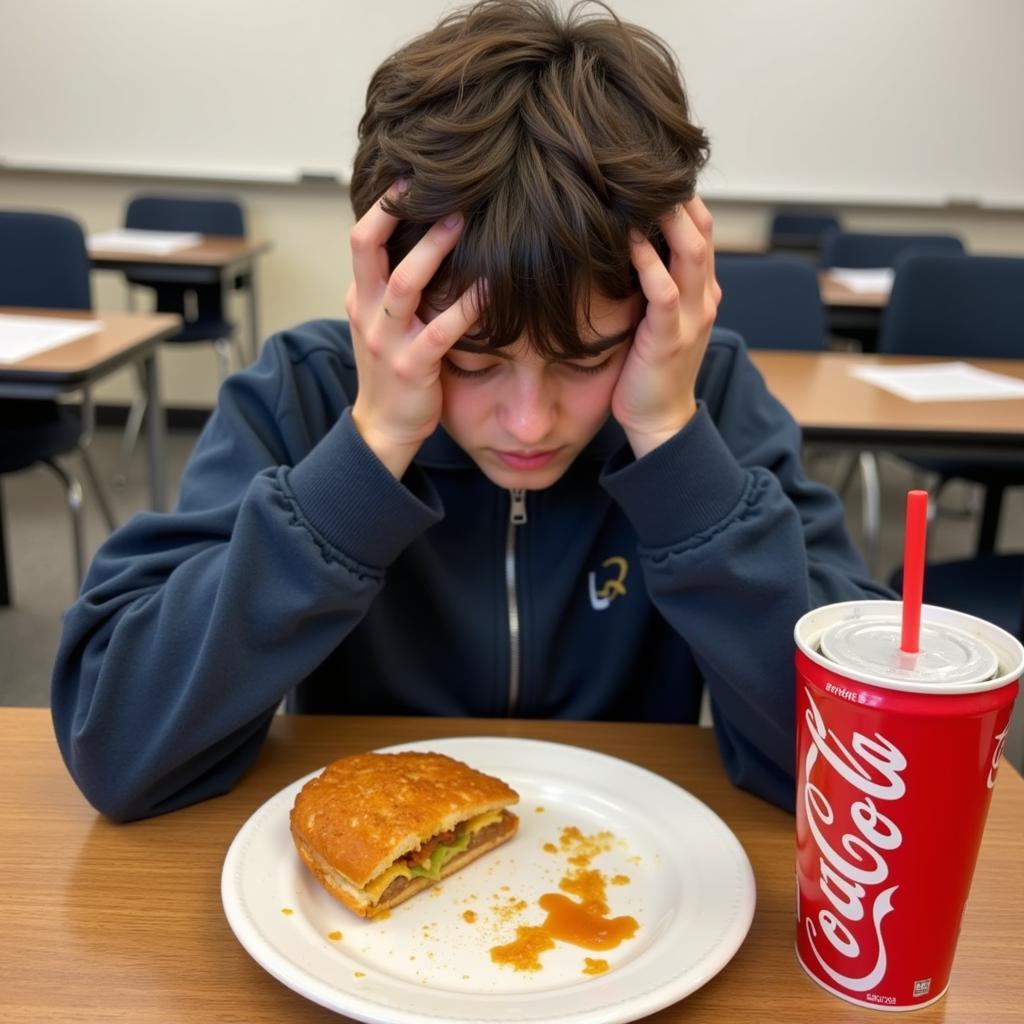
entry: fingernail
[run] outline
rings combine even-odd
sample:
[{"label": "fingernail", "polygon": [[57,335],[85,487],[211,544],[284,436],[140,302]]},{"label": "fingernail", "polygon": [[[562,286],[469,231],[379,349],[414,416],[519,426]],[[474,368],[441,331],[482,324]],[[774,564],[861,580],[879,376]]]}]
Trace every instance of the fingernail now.
[{"label": "fingernail", "polygon": [[410,189],[412,182],[410,178],[403,177],[398,179],[396,182],[396,188],[399,194],[403,194]]},{"label": "fingernail", "polygon": [[631,228],[629,231],[629,241],[634,244],[639,244],[644,240],[644,236],[636,228]]},{"label": "fingernail", "polygon": [[453,229],[458,227],[462,220],[462,217],[460,213],[454,213],[444,218],[442,222],[444,227],[447,229]]}]

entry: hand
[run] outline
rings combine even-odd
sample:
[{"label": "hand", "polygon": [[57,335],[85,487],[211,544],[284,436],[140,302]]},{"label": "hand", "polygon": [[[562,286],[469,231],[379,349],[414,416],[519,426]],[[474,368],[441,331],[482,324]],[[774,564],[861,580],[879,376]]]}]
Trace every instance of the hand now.
[{"label": "hand", "polygon": [[[424,440],[436,429],[441,415],[442,399],[440,367],[443,356],[477,322],[477,289],[471,289],[427,325],[417,315],[424,290],[462,234],[463,218],[457,213],[433,225],[389,276],[386,243],[399,221],[376,202],[355,226],[350,237],[354,280],[346,298],[346,310],[350,322],[359,382],[358,393],[352,412],[354,424],[364,440],[397,479],[403,475]],[[389,195],[397,195],[401,187],[397,184]]]},{"label": "hand", "polygon": [[638,326],[612,396],[612,412],[626,434],[634,454],[638,459],[677,433],[696,413],[695,385],[722,294],[714,273],[712,219],[701,199],[695,196],[659,222],[671,254],[668,268],[652,244],[636,232],[630,232],[631,259],[638,272],[642,291],[647,300],[646,314]]}]

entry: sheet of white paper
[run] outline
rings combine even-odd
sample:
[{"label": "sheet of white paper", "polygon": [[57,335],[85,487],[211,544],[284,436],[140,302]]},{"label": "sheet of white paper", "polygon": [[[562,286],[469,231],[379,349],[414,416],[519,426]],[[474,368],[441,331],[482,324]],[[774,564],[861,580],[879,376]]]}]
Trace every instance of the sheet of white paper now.
[{"label": "sheet of white paper", "polygon": [[858,293],[890,293],[893,284],[894,272],[892,268],[869,268],[865,269],[847,268],[832,268],[827,271],[828,277]]},{"label": "sheet of white paper", "polygon": [[202,240],[203,235],[193,232],[181,232],[147,231],[135,229],[118,229],[88,236],[87,246],[91,251],[110,250],[156,255],[164,255],[199,244]]},{"label": "sheet of white paper", "polygon": [[983,370],[962,362],[945,362],[925,365],[890,367],[856,367],[849,369],[851,375],[908,400],[917,402],[932,401],[950,401],[1024,398],[1024,380]]},{"label": "sheet of white paper", "polygon": [[13,315],[0,315],[0,363],[15,363],[47,349],[53,348],[94,332],[103,327],[100,321],[71,320]]}]

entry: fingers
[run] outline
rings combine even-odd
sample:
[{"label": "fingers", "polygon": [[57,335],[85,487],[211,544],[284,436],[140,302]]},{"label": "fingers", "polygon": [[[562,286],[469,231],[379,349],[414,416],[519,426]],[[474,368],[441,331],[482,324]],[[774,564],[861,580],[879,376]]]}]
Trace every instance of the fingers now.
[{"label": "fingers", "polygon": [[702,200],[695,196],[664,217],[659,224],[670,250],[669,267],[665,266],[651,243],[644,238],[631,238],[632,255],[648,305],[648,318],[653,328],[669,330],[678,323],[680,313],[686,313],[696,323],[713,322],[721,294],[714,272],[713,225],[711,216]]},{"label": "fingers", "polygon": [[358,294],[366,301],[380,296],[386,286],[389,274],[388,258],[385,244],[399,222],[399,218],[386,212],[381,205],[386,197],[397,198],[407,186],[402,182],[396,182],[381,199],[373,203],[356,224],[350,235],[353,275]]},{"label": "fingers", "polygon": [[391,274],[383,294],[382,312],[396,326],[404,328],[412,321],[420,305],[423,291],[437,272],[445,257],[453,250],[461,235],[464,222],[462,216],[456,213],[432,225],[423,237],[402,260]]},{"label": "fingers", "polygon": [[479,280],[468,289],[451,305],[428,323],[404,353],[405,364],[411,374],[431,373],[454,344],[471,331],[478,321],[486,296],[486,284]]}]

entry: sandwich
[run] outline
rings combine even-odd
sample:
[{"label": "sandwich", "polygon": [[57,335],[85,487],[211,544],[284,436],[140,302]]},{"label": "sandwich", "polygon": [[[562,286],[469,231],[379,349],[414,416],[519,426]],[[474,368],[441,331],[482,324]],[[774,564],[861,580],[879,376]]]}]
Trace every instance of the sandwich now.
[{"label": "sandwich", "polygon": [[515,836],[519,819],[506,808],[518,802],[518,794],[502,781],[437,752],[363,753],[336,760],[301,788],[290,813],[291,834],[301,859],[329,892],[357,914],[371,919],[450,875]]}]

